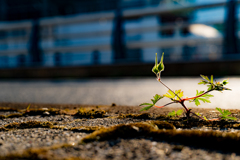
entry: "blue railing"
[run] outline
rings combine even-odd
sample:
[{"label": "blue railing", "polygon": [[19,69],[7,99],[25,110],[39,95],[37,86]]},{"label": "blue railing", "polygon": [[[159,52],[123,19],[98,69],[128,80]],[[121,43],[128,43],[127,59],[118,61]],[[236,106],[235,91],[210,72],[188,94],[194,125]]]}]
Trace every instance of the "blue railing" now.
[{"label": "blue railing", "polygon": [[[120,8],[116,11],[98,12],[49,18],[42,18],[38,19],[38,29],[39,38],[33,38],[33,22],[28,20],[24,21],[8,22],[4,22],[0,23],[0,68],[11,67],[45,66],[50,67],[59,66],[63,66],[124,63],[145,63],[154,62],[154,56],[156,52],[165,52],[166,57],[166,61],[173,63],[177,61],[215,61],[227,59],[238,59],[238,54],[232,53],[227,55],[224,51],[224,38],[226,33],[225,26],[225,22],[227,14],[227,3],[220,1],[216,3],[192,3],[181,5],[165,5],[151,6],[143,5],[137,8],[124,7]],[[32,57],[36,54],[30,49],[36,39],[40,56],[40,61],[33,61]],[[235,31],[238,39],[238,27]],[[235,7],[239,9],[238,2]],[[240,18],[237,13],[237,19]]]}]

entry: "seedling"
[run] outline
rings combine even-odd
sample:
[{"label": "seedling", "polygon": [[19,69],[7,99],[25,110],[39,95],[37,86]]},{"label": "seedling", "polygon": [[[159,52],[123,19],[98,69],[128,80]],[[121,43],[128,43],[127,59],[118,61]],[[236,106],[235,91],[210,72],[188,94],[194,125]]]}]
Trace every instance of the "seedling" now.
[{"label": "seedling", "polygon": [[[215,109],[220,112],[219,118],[213,119],[208,119],[204,116],[202,116],[198,113],[196,113],[192,112],[192,109],[187,108],[184,101],[195,102],[196,107],[200,105],[200,101],[208,103],[210,103],[210,102],[209,98],[214,96],[210,94],[209,93],[213,91],[217,91],[232,90],[224,86],[228,84],[228,80],[224,80],[221,82],[214,81],[213,76],[212,74],[210,78],[208,76],[200,75],[201,76],[203,80],[201,80],[198,84],[208,85],[206,86],[208,87],[207,91],[200,91],[196,90],[196,96],[188,98],[188,97],[183,98],[183,91],[180,90],[182,89],[176,90],[174,91],[167,86],[167,85],[162,82],[161,77],[161,72],[164,71],[164,67],[163,60],[164,53],[162,54],[161,61],[158,63],[157,53],[156,52],[155,64],[151,71],[155,74],[156,74],[157,80],[159,82],[168,89],[167,93],[163,95],[159,95],[157,94],[151,99],[152,103],[143,103],[139,105],[142,106],[146,106],[140,110],[144,111],[148,110],[153,107],[162,108],[169,105],[174,103],[178,103],[181,104],[185,111],[185,115],[188,120],[192,115],[204,120],[210,121],[217,120],[225,119],[236,120],[236,118],[234,117],[230,117],[231,112],[227,110],[222,111],[219,107]],[[164,97],[170,98],[171,102],[166,104],[162,106],[157,106],[156,103]],[[179,117],[184,111],[183,110],[179,110],[177,111],[173,111],[168,114],[168,116],[175,116]]]},{"label": "seedling", "polygon": [[169,118],[170,117],[175,117],[173,116],[179,117],[181,114],[182,116],[183,110],[179,110],[177,111],[173,111],[168,113]]}]

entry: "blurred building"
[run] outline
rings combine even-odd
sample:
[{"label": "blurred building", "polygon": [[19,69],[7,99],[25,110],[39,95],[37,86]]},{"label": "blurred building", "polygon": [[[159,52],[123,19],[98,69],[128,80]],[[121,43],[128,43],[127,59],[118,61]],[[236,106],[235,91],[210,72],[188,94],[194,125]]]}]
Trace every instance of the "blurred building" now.
[{"label": "blurred building", "polygon": [[[0,67],[17,67],[40,66],[73,66],[99,64],[130,63],[143,63],[154,62],[155,53],[165,52],[165,60],[169,62],[184,61],[215,61],[227,58],[223,53],[224,47],[225,24],[227,13],[227,5],[226,0],[218,0],[214,1],[204,0],[89,0],[85,1],[73,0],[64,1],[62,0],[40,0],[36,1],[28,0],[0,0]],[[235,3],[236,13],[239,9],[238,3]],[[239,13],[235,16],[239,19]],[[236,59],[236,55],[232,58]]]}]

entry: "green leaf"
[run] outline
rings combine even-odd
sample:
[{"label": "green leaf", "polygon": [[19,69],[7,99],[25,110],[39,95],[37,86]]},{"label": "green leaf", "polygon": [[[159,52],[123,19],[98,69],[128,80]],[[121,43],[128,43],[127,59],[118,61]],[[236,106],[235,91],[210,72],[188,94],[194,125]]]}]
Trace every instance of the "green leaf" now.
[{"label": "green leaf", "polygon": [[200,105],[200,103],[198,99],[194,99],[196,100],[194,101],[196,106]]},{"label": "green leaf", "polygon": [[208,84],[207,87],[208,87],[208,91],[216,90],[216,91],[231,90],[231,89],[224,87],[223,86],[229,83],[228,82],[227,80],[223,80],[223,81],[222,83],[218,82],[214,82],[213,75],[211,75],[211,80],[208,80],[210,79],[206,76],[202,75],[199,75],[205,80],[201,80],[198,84]]},{"label": "green leaf", "polygon": [[150,105],[141,109],[140,111],[146,111],[150,109],[150,108],[154,106],[155,105],[151,104]]},{"label": "green leaf", "polygon": [[172,117],[176,116],[180,116],[183,112],[183,110],[181,109],[177,111],[174,111],[170,112],[169,111],[168,116]]},{"label": "green leaf", "polygon": [[230,116],[231,112],[227,110],[222,111],[222,109],[220,108],[216,108],[216,110],[220,112],[221,115],[218,115],[223,119],[228,119],[233,120],[237,120],[237,118],[228,116],[229,114]]},{"label": "green leaf", "polygon": [[183,111],[182,109],[181,109],[177,111],[176,114],[178,116],[182,115]]},{"label": "green leaf", "polygon": [[201,77],[209,82],[210,82],[209,78],[207,76],[201,75],[200,74]]},{"label": "green leaf", "polygon": [[164,97],[165,96],[161,96],[157,94],[153,97],[154,98],[150,100],[154,103],[152,104],[156,104],[157,102],[158,101]]},{"label": "green leaf", "polygon": [[203,117],[207,122],[208,120],[204,115]]},{"label": "green leaf", "polygon": [[181,99],[183,96],[183,91],[180,90],[181,91],[177,94]]},{"label": "green leaf", "polygon": [[229,83],[228,80],[223,80],[222,84],[225,85]]},{"label": "green leaf", "polygon": [[174,111],[170,112],[168,114],[169,117],[174,117],[176,114],[176,112]]},{"label": "green leaf", "polygon": [[196,115],[201,116],[201,114],[197,112],[195,112]]},{"label": "green leaf", "polygon": [[208,91],[211,90],[215,88],[213,84],[207,85],[208,87]]},{"label": "green leaf", "polygon": [[204,85],[209,83],[203,80],[202,80],[197,84],[201,85],[199,84],[204,84]]},{"label": "green leaf", "polygon": [[164,70],[164,66],[163,61],[164,51],[162,54],[161,60],[157,67],[160,72]]},{"label": "green leaf", "polygon": [[157,54],[156,52],[155,63],[155,64],[153,68],[152,67],[152,72],[156,74],[157,74],[164,70],[163,58],[164,54],[163,52],[161,59],[161,60],[158,64],[158,59]]},{"label": "green leaf", "polygon": [[155,64],[153,68],[152,67],[152,72],[156,74],[159,72],[158,67],[157,69],[158,61],[157,53],[156,52],[155,63]]},{"label": "green leaf", "polygon": [[170,90],[168,90],[168,93],[164,94],[165,97],[172,98],[172,100],[175,96],[175,94]]},{"label": "green leaf", "polygon": [[160,63],[163,63],[164,51],[162,54]]},{"label": "green leaf", "polygon": [[[179,100],[179,98],[178,97],[180,97],[180,98],[183,97],[183,91],[180,90],[175,90],[173,93],[171,90],[168,90],[168,93],[164,94],[163,96],[167,97],[173,100]],[[175,99],[176,96],[177,98]],[[178,95],[178,97],[176,95]]]},{"label": "green leaf", "polygon": [[143,103],[138,106],[149,105],[153,105],[150,103]]},{"label": "green leaf", "polygon": [[222,83],[218,82],[214,82],[213,75],[211,75],[211,80],[208,80],[210,79],[206,76],[202,75],[200,75],[204,80],[201,81],[197,84],[209,84],[207,85],[208,87],[208,91],[214,90],[219,91],[227,90],[231,90],[231,89],[224,87],[223,86],[229,83],[228,82],[227,80],[223,80],[223,81]]},{"label": "green leaf", "polygon": [[196,99],[200,100],[205,103],[206,102],[207,103],[211,103],[210,100],[203,98],[198,98]]},{"label": "green leaf", "polygon": [[158,57],[156,52],[155,61],[155,66],[157,66],[158,62]]},{"label": "green leaf", "polygon": [[218,110],[222,115],[223,113],[221,109],[221,108],[216,107],[217,112]]},{"label": "green leaf", "polygon": [[197,89],[196,91],[196,96],[198,96],[204,93],[204,91],[200,91],[199,93]]},{"label": "green leaf", "polygon": [[154,103],[150,104],[152,103],[143,103],[139,105],[141,106],[145,105],[147,106],[143,108],[139,111],[144,111],[148,110],[156,104],[157,102],[158,101],[164,97],[165,96],[161,96],[157,94],[153,97],[154,98],[150,100]]},{"label": "green leaf", "polygon": [[200,91],[200,93],[197,89],[196,91],[196,96],[198,96],[202,94],[204,95],[200,96],[200,97],[194,99],[193,101],[194,101],[196,106],[200,105],[200,101],[204,102],[205,103],[211,103],[209,99],[211,97],[213,97],[213,95],[206,93],[207,94],[203,94],[204,93],[204,91]]},{"label": "green leaf", "polygon": [[227,116],[225,117],[224,118],[224,119],[237,120],[237,118],[235,117],[231,117]]},{"label": "green leaf", "polygon": [[159,71],[160,72],[164,70],[164,66],[163,63],[159,63],[157,67],[157,68]]},{"label": "green leaf", "polygon": [[211,75],[211,83],[213,83],[213,75]]},{"label": "green leaf", "polygon": [[231,112],[227,110],[224,110],[223,115],[225,115],[226,116],[231,114]]},{"label": "green leaf", "polygon": [[[203,95],[200,97],[204,97],[208,99],[209,98],[214,96],[212,95],[207,93]],[[197,92],[199,91],[197,89],[196,91],[196,96],[198,96],[204,93],[204,91]]]},{"label": "green leaf", "polygon": [[152,69],[152,72],[156,74],[159,72],[159,71],[155,65]]}]

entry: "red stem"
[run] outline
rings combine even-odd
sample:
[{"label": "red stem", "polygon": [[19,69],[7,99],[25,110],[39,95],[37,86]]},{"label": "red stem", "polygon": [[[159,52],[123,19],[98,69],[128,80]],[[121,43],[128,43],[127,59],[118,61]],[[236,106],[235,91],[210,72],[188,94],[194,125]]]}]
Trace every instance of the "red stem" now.
[{"label": "red stem", "polygon": [[221,120],[221,118],[217,118],[208,120],[209,121],[214,121]]},{"label": "red stem", "polygon": [[180,104],[183,106],[187,113],[189,112],[189,110],[185,105],[183,100],[179,102],[181,103]]},{"label": "red stem", "polygon": [[176,102],[171,102],[162,106],[158,106],[154,105],[154,107],[161,108],[162,108],[168,105],[175,103],[178,103]]},{"label": "red stem", "polygon": [[181,100],[184,101],[194,99],[195,99],[204,95],[213,90],[208,90],[210,91],[207,91],[197,96],[183,99]]}]

